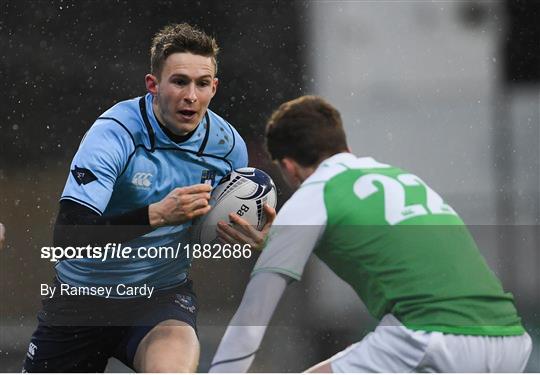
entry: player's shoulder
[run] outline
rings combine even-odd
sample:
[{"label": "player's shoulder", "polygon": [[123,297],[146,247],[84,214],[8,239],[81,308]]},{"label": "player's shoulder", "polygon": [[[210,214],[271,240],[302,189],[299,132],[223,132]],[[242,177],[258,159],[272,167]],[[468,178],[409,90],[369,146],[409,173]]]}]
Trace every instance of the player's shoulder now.
[{"label": "player's shoulder", "polygon": [[315,171],[302,185],[302,187],[314,184],[325,184],[337,177],[347,173],[355,174],[376,171],[384,173],[395,169],[396,168],[388,164],[378,162],[373,157],[358,157],[351,153],[346,152],[334,155],[321,162]]},{"label": "player's shoulder", "polygon": [[293,194],[282,206],[273,225],[323,225],[326,221],[326,211],[324,203],[324,183],[312,183],[303,185],[293,193]]},{"label": "player's shoulder", "polygon": [[246,153],[247,151],[245,142],[233,125],[231,124],[221,116],[209,109],[208,108],[207,113],[210,123],[210,127],[208,143],[205,152],[225,157],[233,155],[238,152]]},{"label": "player's shoulder", "polygon": [[133,147],[141,146],[150,147],[150,142],[147,129],[142,116],[141,111],[140,102],[145,97],[134,98],[118,102],[100,115],[93,124],[89,132],[98,132],[112,140],[120,140],[124,142],[132,143]]},{"label": "player's shoulder", "polygon": [[224,135],[242,140],[241,136],[234,127],[234,126],[221,116],[212,110],[208,109],[207,111],[210,119],[211,125],[211,131],[212,135],[219,137]]}]

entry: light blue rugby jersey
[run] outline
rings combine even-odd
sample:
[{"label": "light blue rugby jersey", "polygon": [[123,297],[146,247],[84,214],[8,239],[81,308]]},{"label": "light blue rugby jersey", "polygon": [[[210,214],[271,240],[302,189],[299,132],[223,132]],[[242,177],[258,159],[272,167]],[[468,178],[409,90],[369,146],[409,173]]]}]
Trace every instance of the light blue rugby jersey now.
[{"label": "light blue rugby jersey", "polygon": [[[72,162],[68,178],[61,199],[69,199],[84,205],[103,215],[120,214],[159,201],[175,188],[192,185],[211,180],[214,188],[221,178],[232,170],[247,166],[248,159],[245,142],[231,125],[221,117],[209,110],[192,136],[187,140],[178,144],[169,139],[159,126],[152,109],[152,96],[148,94],[143,97],[120,102],[101,115],[85,135]],[[113,293],[120,282],[129,286],[155,286],[156,290],[170,288],[181,284],[185,281],[190,262],[183,251],[177,259],[108,259],[104,262],[100,259],[67,259],[56,263],[56,271],[59,281],[74,286],[113,286]],[[187,229],[192,223],[177,226],[161,227],[139,238],[121,244],[129,247],[171,246],[176,249],[179,243],[187,243],[189,235]]]}]

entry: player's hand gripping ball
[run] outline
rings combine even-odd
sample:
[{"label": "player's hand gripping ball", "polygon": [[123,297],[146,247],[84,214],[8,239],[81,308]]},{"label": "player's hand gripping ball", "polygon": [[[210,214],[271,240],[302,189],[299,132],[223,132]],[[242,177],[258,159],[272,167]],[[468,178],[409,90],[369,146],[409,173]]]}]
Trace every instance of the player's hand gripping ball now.
[{"label": "player's hand gripping ball", "polygon": [[193,242],[202,244],[211,243],[215,243],[217,236],[216,229],[219,221],[230,222],[229,217],[229,213],[235,213],[250,224],[260,230],[263,228],[266,222],[266,215],[263,208],[264,203],[275,209],[277,202],[277,197],[275,184],[268,174],[256,168],[247,167],[238,169],[225,176],[213,191],[209,203],[212,207],[211,211],[196,222],[194,230],[194,235]]}]

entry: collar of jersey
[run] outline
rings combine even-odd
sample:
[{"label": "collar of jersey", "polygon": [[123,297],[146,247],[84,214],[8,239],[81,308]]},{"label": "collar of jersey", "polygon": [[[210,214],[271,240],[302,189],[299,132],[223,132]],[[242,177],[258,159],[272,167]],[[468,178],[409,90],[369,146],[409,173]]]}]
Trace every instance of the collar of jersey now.
[{"label": "collar of jersey", "polygon": [[146,94],[146,109],[148,116],[150,122],[154,131],[156,139],[156,147],[173,147],[193,150],[197,151],[203,141],[206,130],[205,126],[206,120],[204,116],[201,121],[191,136],[183,142],[179,143],[174,142],[161,128],[153,110],[152,101],[153,98],[151,94]]},{"label": "collar of jersey", "polygon": [[344,171],[350,169],[349,164],[354,166],[350,168],[361,169],[366,168],[364,169],[387,167],[389,166],[378,162],[373,157],[357,157],[353,154],[348,152],[342,152],[334,155],[322,161],[312,175],[311,175],[303,182],[301,186],[314,183],[327,181],[329,171],[333,176],[336,172],[331,167],[337,165],[335,164],[341,165]]}]

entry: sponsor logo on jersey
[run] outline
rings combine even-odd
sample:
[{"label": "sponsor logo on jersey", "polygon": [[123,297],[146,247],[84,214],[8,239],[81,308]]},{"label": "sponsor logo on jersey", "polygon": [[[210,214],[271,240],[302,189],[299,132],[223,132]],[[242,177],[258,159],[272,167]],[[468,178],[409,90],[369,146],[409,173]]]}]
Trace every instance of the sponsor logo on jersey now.
[{"label": "sponsor logo on jersey", "polygon": [[79,185],[85,185],[96,180],[97,180],[97,178],[90,170],[86,168],[82,168],[78,167],[75,165],[74,169],[70,170],[73,176]]},{"label": "sponsor logo on jersey", "polygon": [[190,312],[190,313],[194,313],[196,309],[196,308],[191,297],[192,296],[189,296],[177,294],[174,302],[180,306],[182,308]]},{"label": "sponsor logo on jersey", "polygon": [[212,170],[203,170],[201,174],[201,183],[206,184],[213,186],[216,176],[216,171]]},{"label": "sponsor logo on jersey", "polygon": [[141,188],[145,188],[145,189],[150,187],[152,183],[151,178],[154,176],[150,173],[144,172],[136,172],[131,181],[134,186]]}]

